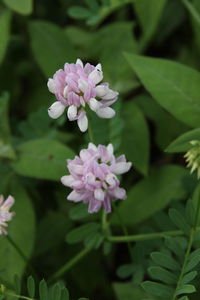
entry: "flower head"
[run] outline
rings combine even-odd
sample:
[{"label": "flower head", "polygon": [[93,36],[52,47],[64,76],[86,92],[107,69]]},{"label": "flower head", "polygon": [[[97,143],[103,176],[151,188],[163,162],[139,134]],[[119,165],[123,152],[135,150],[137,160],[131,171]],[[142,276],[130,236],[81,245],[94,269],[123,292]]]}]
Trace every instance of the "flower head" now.
[{"label": "flower head", "polygon": [[4,202],[4,198],[1,194],[0,196],[0,235],[5,234],[7,234],[6,227],[9,225],[5,222],[9,222],[11,220],[15,213],[9,211],[12,206],[14,203],[14,198],[12,196],[8,196],[8,197]]},{"label": "flower head", "polygon": [[111,199],[126,199],[126,191],[119,186],[120,182],[116,176],[125,173],[130,169],[132,164],[126,161],[124,154],[117,158],[113,155],[113,147],[111,143],[107,146],[99,145],[98,147],[91,143],[89,143],[88,148],[80,151],[80,155],[71,160],[67,160],[67,167],[71,175],[63,176],[60,181],[65,185],[73,189],[73,191],[68,195],[67,199],[71,201],[78,202],[82,201],[89,205],[88,211],[91,213],[97,212],[103,206],[107,213],[111,212]]},{"label": "flower head", "polygon": [[76,120],[81,131],[84,132],[88,129],[88,121],[85,109],[87,105],[101,118],[111,118],[115,115],[115,111],[112,108],[108,107],[117,100],[118,93],[110,89],[108,83],[100,83],[104,77],[100,63],[96,67],[88,63],[84,66],[81,60],[78,58],[75,64],[66,63],[63,69],[58,70],[48,81],[47,85],[50,92],[54,94],[57,99],[57,101],[52,104],[48,110],[49,116],[55,119],[61,116],[67,107],[67,115],[69,120],[72,121]]},{"label": "flower head", "polygon": [[195,140],[190,142],[190,143],[192,146],[192,148],[184,155],[185,159],[186,157],[187,167],[191,167],[191,173],[192,173],[196,170],[197,170],[197,174],[198,180],[200,177],[200,141]]}]

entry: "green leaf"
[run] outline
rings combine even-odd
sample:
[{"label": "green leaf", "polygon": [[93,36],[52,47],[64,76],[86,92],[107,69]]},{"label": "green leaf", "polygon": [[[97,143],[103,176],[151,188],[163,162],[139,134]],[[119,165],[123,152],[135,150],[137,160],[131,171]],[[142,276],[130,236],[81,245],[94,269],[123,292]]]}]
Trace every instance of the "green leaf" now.
[{"label": "green leaf", "polygon": [[142,286],[146,292],[154,296],[156,296],[169,299],[172,297],[173,293],[173,289],[169,287],[159,283],[148,281],[146,281],[142,283]]},{"label": "green leaf", "polygon": [[165,240],[165,244],[167,247],[167,248],[171,250],[173,254],[174,254],[181,260],[182,260],[185,253],[184,252],[177,237],[166,237]]},{"label": "green leaf", "polygon": [[72,18],[79,19],[87,19],[87,18],[92,16],[92,12],[86,8],[81,6],[73,6],[68,9],[68,15],[72,17]]},{"label": "green leaf", "polygon": [[[175,165],[170,165],[156,169],[151,172],[149,177],[141,181],[128,191],[128,195],[127,199],[119,204],[119,210],[120,214],[124,221],[128,225],[134,225],[139,223],[145,220],[150,217],[158,211],[162,209],[168,205],[172,200],[184,198],[187,194],[183,182],[190,180],[190,176],[185,168],[180,167]],[[113,213],[111,219],[113,223],[118,223],[118,219],[116,213]]]},{"label": "green leaf", "polygon": [[48,289],[46,281],[43,279],[39,284],[39,290],[40,300],[48,300]]},{"label": "green leaf", "polygon": [[[13,219],[9,224],[8,231],[10,236],[15,243],[21,250],[28,260],[30,258],[33,249],[35,236],[35,218],[33,208],[31,202],[27,193],[19,183],[15,177],[8,183],[9,193],[15,197],[15,205],[13,206],[13,210],[16,214]],[[17,274],[20,280],[26,267],[26,263],[9,241],[8,241],[6,237],[0,236],[0,243],[1,244],[0,251],[0,257],[5,259],[0,259],[0,278],[2,283],[6,283],[12,286],[13,284],[13,274]]]},{"label": "green leaf", "polygon": [[198,274],[198,272],[196,271],[192,271],[184,275],[184,277],[182,279],[181,283],[185,285],[186,284],[192,281]]},{"label": "green leaf", "polygon": [[136,12],[137,16],[138,16],[141,27],[142,27],[143,35],[141,39],[141,46],[142,48],[146,47],[148,43],[151,39],[155,32],[159,23],[166,1],[167,0],[158,0],[160,1],[154,0],[140,0],[138,1],[134,1],[134,5]]},{"label": "green leaf", "polygon": [[117,274],[119,278],[124,279],[132,275],[133,273],[133,266],[131,264],[128,264],[120,266],[117,270]]},{"label": "green leaf", "polygon": [[3,0],[3,1],[9,8],[18,13],[24,15],[28,15],[32,13],[33,7],[33,0]]},{"label": "green leaf", "polygon": [[53,285],[51,292],[51,296],[52,300],[60,300],[61,296],[61,287],[59,283],[57,283]]},{"label": "green leaf", "polygon": [[65,164],[66,159],[72,158],[75,155],[71,149],[55,140],[41,139],[36,139],[22,144],[16,149],[19,155],[19,159],[15,162],[11,163],[13,168],[19,175],[28,176],[41,179],[60,180],[61,176],[65,175],[66,171],[66,162]]},{"label": "green leaf", "polygon": [[100,224],[96,223],[88,223],[74,229],[68,233],[66,237],[66,241],[71,244],[74,244],[82,241],[88,237],[88,235],[93,234],[95,234],[98,230],[100,228]]},{"label": "green leaf", "polygon": [[200,110],[200,100],[199,96],[200,90],[200,76],[199,72],[193,69],[175,62],[162,59],[157,59],[126,53],[125,57],[145,87],[157,102],[167,110],[179,120],[192,127],[200,127],[200,121],[199,114]]},{"label": "green leaf", "polygon": [[16,273],[14,276],[14,289],[16,293],[16,294],[20,294],[21,287],[21,283],[20,279]]},{"label": "green leaf", "polygon": [[175,140],[167,147],[165,151],[170,153],[177,152],[185,152],[191,148],[192,148],[192,146],[190,142],[194,140],[200,140],[200,129],[198,128],[187,132],[180,136]]},{"label": "green leaf", "polygon": [[[133,34],[133,28],[134,24],[130,22],[115,22],[110,24],[103,27],[96,33],[95,38],[91,46],[93,52],[95,49],[96,54],[95,58],[98,57],[102,64],[103,68],[104,76],[111,86],[111,88],[119,92],[123,92],[131,89],[136,82],[133,77],[131,71],[129,67],[126,63],[123,53],[125,51],[129,51],[132,53],[136,53],[138,50],[138,45],[136,40]],[[104,41],[101,43],[98,41]],[[113,70],[113,65],[114,66],[114,73]]]},{"label": "green leaf", "polygon": [[27,280],[27,287],[28,293],[31,298],[34,298],[35,296],[35,282],[32,276],[29,276]]},{"label": "green leaf", "polygon": [[117,283],[113,283],[113,287],[116,295],[117,300],[128,300],[132,299],[136,300],[142,300],[147,296],[146,294],[140,287],[136,286],[135,286],[131,283],[119,283],[115,282]]},{"label": "green leaf", "polygon": [[183,294],[187,294],[194,293],[196,290],[194,286],[192,285],[188,285],[190,284],[186,285],[185,285],[177,289],[176,294],[176,296]]},{"label": "green leaf", "polygon": [[200,263],[200,249],[196,249],[198,250],[193,251],[190,255],[187,263],[184,270],[184,273],[186,273],[190,271]]},{"label": "green leaf", "polygon": [[76,58],[76,52],[66,35],[64,30],[53,24],[45,21],[32,21],[29,27],[30,31],[31,41],[31,47],[36,60],[41,69],[47,78],[48,77],[52,76],[58,69],[63,68],[64,62],[73,62]]},{"label": "green leaf", "polygon": [[8,10],[4,10],[0,11],[0,63],[2,62],[6,53],[6,50],[9,42],[10,36],[10,30],[11,16],[11,12]]},{"label": "green leaf", "polygon": [[157,264],[162,267],[164,267],[168,269],[173,271],[175,270],[179,270],[180,266],[174,258],[170,255],[165,253],[159,252],[154,252],[150,254],[153,261]]},{"label": "green leaf", "polygon": [[174,139],[176,137],[182,134],[187,130],[188,130],[188,127],[181,122],[176,119],[159,105],[150,95],[142,94],[140,94],[134,98],[134,102],[138,105],[143,112],[146,117],[155,124],[156,128],[155,136],[155,140],[157,144],[162,150],[166,148]]},{"label": "green leaf", "polygon": [[[69,300],[69,293],[67,289],[68,288],[63,288],[61,292],[61,295],[60,300]],[[52,299],[54,300],[54,298]]]},{"label": "green leaf", "polygon": [[88,212],[87,205],[83,204],[85,203],[81,203],[79,204],[78,204],[71,208],[69,212],[69,217],[73,220],[80,220],[85,218],[88,217]]},{"label": "green leaf", "polygon": [[153,266],[148,269],[148,271],[150,275],[153,279],[159,280],[164,283],[169,284],[175,284],[177,281],[177,276],[172,273],[173,272],[168,271],[161,267]]},{"label": "green leaf", "polygon": [[175,209],[171,208],[170,210],[169,208],[169,216],[172,221],[178,228],[179,229],[186,233],[187,234],[191,233],[190,232],[190,227],[185,220],[185,217]]},{"label": "green leaf", "polygon": [[124,125],[122,135],[122,143],[120,148],[120,152],[125,154],[129,161],[133,162],[133,164],[142,174],[147,175],[148,171],[150,146],[149,143],[149,136],[148,127],[145,119],[142,113],[138,107],[132,102],[128,102],[124,104],[122,115],[124,120]]}]

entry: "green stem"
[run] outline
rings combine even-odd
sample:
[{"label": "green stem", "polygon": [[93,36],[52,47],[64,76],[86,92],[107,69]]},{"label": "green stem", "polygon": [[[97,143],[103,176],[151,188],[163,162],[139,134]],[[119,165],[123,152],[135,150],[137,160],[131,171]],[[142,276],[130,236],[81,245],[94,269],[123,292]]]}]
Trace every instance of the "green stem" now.
[{"label": "green stem", "polygon": [[[128,231],[124,223],[122,218],[116,205],[115,206],[115,202],[113,200],[113,205],[116,212],[118,216],[118,217],[122,230],[124,234],[124,236],[128,236]],[[131,245],[129,240],[126,240],[127,245],[130,256],[132,263],[134,263],[134,259]],[[111,238],[110,236],[109,238]]]},{"label": "green stem", "polygon": [[102,230],[104,233],[107,229],[108,228],[107,215],[104,209],[102,211]]},{"label": "green stem", "polygon": [[176,300],[177,299],[176,295],[178,288],[179,290],[180,284],[181,284],[185,269],[186,263],[187,265],[188,258],[190,254],[192,248],[194,237],[195,231],[192,227],[189,240],[187,249],[185,255],[183,263],[180,274],[176,287],[175,291],[173,295],[172,300]]},{"label": "green stem", "polygon": [[51,281],[60,277],[65,273],[68,271],[75,265],[84,257],[91,251],[91,248],[85,248],[75,256],[63,266],[56,272],[50,277],[49,281],[51,282]]},{"label": "green stem", "polygon": [[184,233],[180,230],[176,230],[172,231],[169,231],[153,233],[143,234],[132,235],[124,236],[110,236],[107,238],[110,242],[117,243],[133,242],[140,241],[150,240],[155,239],[164,238],[168,236],[175,236],[184,235]]},{"label": "green stem", "polygon": [[5,295],[8,296],[19,298],[29,300],[34,300],[36,299],[32,298],[26,296],[18,295],[13,293],[7,292],[5,292]]},{"label": "green stem", "polygon": [[[179,236],[184,235],[184,232],[180,230],[174,230],[172,231],[168,231],[152,233],[142,234],[133,235],[121,236],[108,236],[107,238],[110,242],[117,243],[135,242],[140,241],[150,240],[164,238],[170,236]],[[198,227],[197,226],[196,231],[200,231],[200,227]]]}]

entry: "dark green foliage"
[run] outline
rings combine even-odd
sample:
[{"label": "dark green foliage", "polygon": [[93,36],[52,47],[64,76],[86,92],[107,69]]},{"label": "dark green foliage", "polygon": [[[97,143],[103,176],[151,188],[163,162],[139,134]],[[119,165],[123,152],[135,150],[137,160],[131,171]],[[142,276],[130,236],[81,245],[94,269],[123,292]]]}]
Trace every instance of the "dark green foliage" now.
[{"label": "dark green foliage", "polygon": [[[185,235],[185,237],[167,237],[165,241],[165,247],[163,247],[161,251],[153,252],[151,254],[151,258],[154,264],[153,266],[149,267],[148,272],[150,276],[154,281],[146,281],[141,284],[144,290],[151,295],[160,297],[158,299],[185,299],[180,296],[196,292],[196,288],[193,282],[198,273],[198,265],[200,262],[200,249],[193,250],[192,248],[194,239],[194,234],[195,226],[194,222],[186,223],[189,218],[187,214],[191,214],[191,201],[188,201],[185,213],[187,213],[183,215],[175,209],[169,209],[169,215],[171,220]],[[189,205],[190,209],[188,209]]]}]

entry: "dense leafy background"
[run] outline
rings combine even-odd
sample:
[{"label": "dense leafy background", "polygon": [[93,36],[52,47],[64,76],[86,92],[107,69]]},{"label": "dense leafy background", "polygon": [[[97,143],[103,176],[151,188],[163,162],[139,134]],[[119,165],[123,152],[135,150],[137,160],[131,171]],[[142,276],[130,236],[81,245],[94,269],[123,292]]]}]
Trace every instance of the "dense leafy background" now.
[{"label": "dense leafy background", "polygon": [[[114,119],[107,121],[96,118],[92,113],[91,120],[96,143],[113,143],[117,154],[124,153],[133,164],[133,168],[122,180],[122,185],[127,189],[128,199],[118,205],[118,210],[126,225],[130,234],[148,233],[158,231],[167,231],[176,228],[170,221],[167,212],[169,207],[173,207],[182,213],[187,199],[193,197],[193,202],[198,203],[199,188],[195,189],[197,181],[195,176],[191,176],[186,168],[182,153],[189,149],[191,140],[200,139],[200,4],[199,0],[69,0],[34,0],[0,0],[0,183],[0,194],[12,194],[16,199],[15,209],[16,215],[9,228],[10,236],[22,250],[29,262],[29,267],[5,237],[0,238],[0,282],[13,290],[15,284],[14,275],[18,274],[18,281],[22,288],[22,294],[26,292],[25,286],[27,276],[31,275],[35,276],[36,284],[44,277],[47,282],[52,274],[86,246],[95,248],[77,264],[62,276],[61,287],[54,287],[54,292],[61,293],[63,282],[67,286],[73,299],[83,296],[96,300],[163,299],[200,299],[200,285],[196,284],[196,292],[187,298],[185,294],[194,292],[193,285],[181,286],[174,285],[175,280],[171,273],[162,268],[162,262],[155,267],[150,259],[150,252],[162,254],[151,255],[155,262],[159,256],[174,250],[163,239],[132,243],[133,262],[131,263],[126,244],[112,244],[104,241],[100,231],[100,214],[89,216],[84,205],[77,205],[66,202],[66,196],[69,191],[60,184],[60,177],[66,173],[65,160],[74,156],[88,141],[87,134],[82,135],[77,129],[76,125],[67,121],[65,115],[56,121],[49,118],[47,114],[47,108],[54,100],[46,85],[47,79],[66,62],[74,62],[78,56],[85,62],[102,63],[105,81],[109,82],[112,88],[120,93],[119,101],[113,106],[117,113]],[[109,218],[113,234],[122,235],[116,210]],[[44,281],[40,284],[41,300],[46,299],[46,286]],[[179,242],[183,254],[188,245],[182,240],[173,240],[174,245]],[[166,288],[164,285],[152,282],[150,278],[157,279],[173,286]],[[193,257],[199,262],[199,252],[188,257],[187,264]],[[65,289],[62,295],[54,299],[69,299]],[[29,291],[33,289],[33,280],[28,278]],[[196,273],[192,273],[185,282],[191,281]],[[171,298],[173,294],[179,293],[180,298]],[[183,220],[175,212],[175,219]],[[198,248],[199,243],[195,243],[193,251]],[[33,275],[30,264],[35,271]],[[199,280],[199,274],[195,280]]]}]

